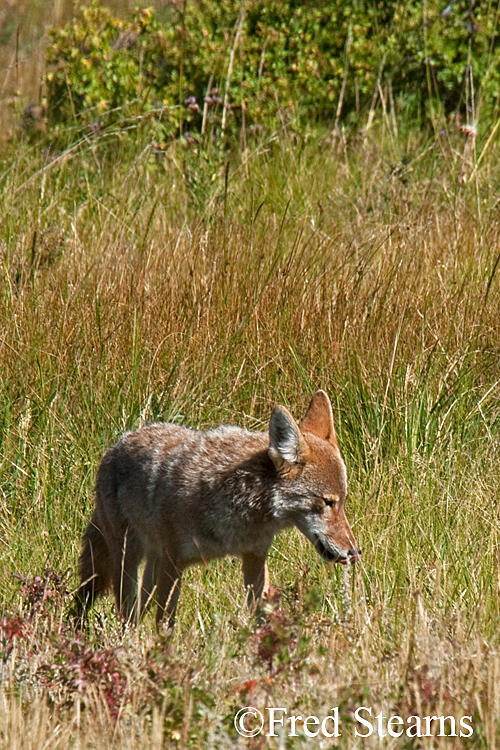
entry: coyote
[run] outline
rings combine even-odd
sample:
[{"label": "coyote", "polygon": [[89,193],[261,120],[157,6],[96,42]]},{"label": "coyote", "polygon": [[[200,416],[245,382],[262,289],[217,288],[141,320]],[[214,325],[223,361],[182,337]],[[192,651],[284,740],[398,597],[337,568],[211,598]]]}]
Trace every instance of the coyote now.
[{"label": "coyote", "polygon": [[[97,474],[94,514],[83,536],[79,567],[78,611],[80,616],[96,597],[112,587],[121,621],[128,622],[141,616],[151,599],[157,602],[156,622],[159,628],[166,614],[170,630],[173,624],[184,568],[228,555],[240,557],[249,605],[257,603],[270,586],[266,558],[274,536],[284,528],[295,526],[308,538],[324,561],[345,563],[357,561],[361,554],[344,511],[347,492],[347,476],[336,438],[330,400],[322,389],[314,394],[300,428],[286,408],[277,405],[270,416],[269,433],[252,432],[232,426],[221,426],[209,431],[196,431],[171,423],[155,423],[125,434],[106,452]],[[138,566],[145,557],[146,563],[138,595]]]}]

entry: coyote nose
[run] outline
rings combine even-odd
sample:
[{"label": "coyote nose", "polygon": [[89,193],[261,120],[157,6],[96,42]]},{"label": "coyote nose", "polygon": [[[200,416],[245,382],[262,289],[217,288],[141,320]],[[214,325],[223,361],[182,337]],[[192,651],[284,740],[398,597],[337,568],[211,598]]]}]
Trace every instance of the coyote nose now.
[{"label": "coyote nose", "polygon": [[352,549],[348,551],[348,556],[349,562],[354,562],[360,559],[361,555],[361,550],[359,549]]}]

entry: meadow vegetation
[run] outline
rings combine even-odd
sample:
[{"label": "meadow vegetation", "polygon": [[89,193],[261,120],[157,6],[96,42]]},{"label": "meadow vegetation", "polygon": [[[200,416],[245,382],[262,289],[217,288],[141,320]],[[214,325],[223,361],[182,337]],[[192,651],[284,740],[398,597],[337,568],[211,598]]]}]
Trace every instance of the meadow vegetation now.
[{"label": "meadow vegetation", "polygon": [[[500,223],[498,217],[499,160],[496,115],[477,116],[478,137],[460,131],[455,113],[422,127],[383,106],[386,87],[374,108],[360,108],[354,127],[300,129],[287,121],[242,135],[241,121],[232,135],[203,141],[178,137],[179,122],[162,144],[137,112],[98,128],[72,123],[52,133],[20,134],[3,148],[1,172],[0,399],[0,748],[360,747],[351,718],[356,706],[373,706],[373,714],[472,717],[474,736],[363,740],[366,747],[495,747],[499,739],[500,437]],[[110,599],[100,604],[86,631],[78,633],[68,621],[81,535],[91,513],[94,473],[105,448],[122,432],[153,420],[172,420],[198,428],[227,422],[264,430],[274,403],[283,403],[299,418],[316,388],[328,390],[350,482],[348,516],[363,552],[362,562],[347,569],[326,567],[296,530],[277,537],[269,561],[275,592],[261,624],[247,616],[238,561],[226,560],[188,571],[182,592],[176,632],[168,643],[155,633],[152,618],[121,636]],[[341,738],[237,738],[233,714],[245,706],[286,706],[290,714],[325,716],[337,705],[343,722]]]}]

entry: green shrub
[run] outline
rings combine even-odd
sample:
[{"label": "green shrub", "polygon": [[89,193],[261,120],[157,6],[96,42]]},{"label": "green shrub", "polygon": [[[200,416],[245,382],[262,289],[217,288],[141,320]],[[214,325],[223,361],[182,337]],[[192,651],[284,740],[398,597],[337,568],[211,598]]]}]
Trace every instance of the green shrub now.
[{"label": "green shrub", "polygon": [[173,5],[160,15],[149,9],[138,9],[129,21],[116,18],[97,2],[83,8],[75,19],[62,29],[51,29],[47,57],[47,106],[50,126],[71,122],[95,123],[151,113],[162,138],[187,131],[210,135],[223,129],[226,134],[265,129],[271,132],[288,125],[301,130],[316,123],[329,127],[341,119],[355,122],[379,101],[394,119],[403,110],[420,122],[459,112],[468,120],[476,118],[479,102],[489,113],[496,107],[499,91],[497,27],[498,11],[484,0],[471,5],[464,0],[457,0],[444,7],[436,0],[426,3],[397,1],[382,3],[330,0],[302,2],[295,0],[221,0],[187,0],[184,7]]},{"label": "green shrub", "polygon": [[169,116],[165,121],[173,127],[177,124],[175,99],[171,90],[173,67],[169,67],[166,51],[169,43],[168,34],[156,20],[151,9],[138,9],[129,22],[113,17],[109,9],[94,1],[90,6],[81,8],[80,13],[72,22],[61,29],[52,29],[49,33],[50,41],[46,55],[50,70],[46,73],[47,91],[47,110],[49,125],[53,126],[75,123],[101,128],[100,118],[106,117],[105,124],[133,115],[168,108]]}]

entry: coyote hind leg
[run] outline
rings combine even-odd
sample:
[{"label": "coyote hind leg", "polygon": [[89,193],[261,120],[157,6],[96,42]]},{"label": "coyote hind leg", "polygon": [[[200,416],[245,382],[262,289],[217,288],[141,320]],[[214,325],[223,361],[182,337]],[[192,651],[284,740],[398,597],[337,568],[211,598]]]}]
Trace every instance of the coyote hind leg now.
[{"label": "coyote hind leg", "polygon": [[72,614],[78,619],[82,619],[91,607],[95,599],[111,587],[112,580],[111,571],[112,566],[109,547],[101,530],[98,515],[95,511],[84,533],[82,541],[82,548],[79,560],[79,576],[80,584],[75,596],[75,603]]},{"label": "coyote hind leg", "polygon": [[145,568],[142,580],[140,595],[140,617],[142,618],[152,601],[154,601],[157,590],[158,560],[157,556],[152,553],[148,554]]},{"label": "coyote hind leg", "polygon": [[175,621],[175,615],[180,592],[181,584],[182,570],[176,566],[168,555],[164,555],[158,562],[158,582],[156,600],[157,604],[156,621],[157,628],[159,629],[165,617],[167,618],[167,631],[170,633],[173,629]]},{"label": "coyote hind leg", "polygon": [[119,543],[115,537],[114,553],[112,562],[113,574],[113,589],[118,613],[123,624],[131,623],[137,615],[137,589],[138,567],[142,557],[142,549],[138,538],[128,527]]}]

